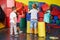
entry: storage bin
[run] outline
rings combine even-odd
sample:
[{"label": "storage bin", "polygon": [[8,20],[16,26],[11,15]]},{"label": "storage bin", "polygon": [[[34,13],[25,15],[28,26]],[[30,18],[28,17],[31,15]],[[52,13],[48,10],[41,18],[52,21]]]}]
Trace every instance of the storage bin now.
[{"label": "storage bin", "polygon": [[26,32],[26,19],[25,18],[21,18],[20,23],[20,30]]},{"label": "storage bin", "polygon": [[30,21],[27,21],[27,33],[30,33]]},{"label": "storage bin", "polygon": [[45,24],[45,22],[38,22],[38,36],[41,37],[45,37],[46,35]]}]

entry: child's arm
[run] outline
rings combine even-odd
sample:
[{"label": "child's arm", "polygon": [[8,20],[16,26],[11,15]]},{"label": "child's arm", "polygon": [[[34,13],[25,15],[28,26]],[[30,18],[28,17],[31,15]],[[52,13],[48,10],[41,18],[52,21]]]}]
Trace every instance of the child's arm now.
[{"label": "child's arm", "polygon": [[30,9],[28,9],[28,13],[31,13]]},{"label": "child's arm", "polygon": [[22,13],[21,17],[25,16],[24,15],[23,10]]},{"label": "child's arm", "polygon": [[13,20],[14,20],[14,24],[16,24],[17,19],[14,17]]},{"label": "child's arm", "polygon": [[15,25],[17,21],[17,15],[15,13],[13,17],[14,23]]}]

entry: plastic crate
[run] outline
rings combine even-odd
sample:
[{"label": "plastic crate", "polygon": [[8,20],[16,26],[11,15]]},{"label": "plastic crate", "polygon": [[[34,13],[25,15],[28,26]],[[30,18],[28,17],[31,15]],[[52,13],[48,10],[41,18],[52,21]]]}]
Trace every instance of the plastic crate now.
[{"label": "plastic crate", "polygon": [[46,33],[45,26],[45,22],[38,22],[38,36],[41,37],[46,37]]}]

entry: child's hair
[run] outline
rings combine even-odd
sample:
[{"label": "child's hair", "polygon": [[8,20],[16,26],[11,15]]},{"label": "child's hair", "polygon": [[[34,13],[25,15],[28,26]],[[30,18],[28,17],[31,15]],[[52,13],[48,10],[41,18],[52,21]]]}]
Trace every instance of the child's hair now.
[{"label": "child's hair", "polygon": [[16,7],[12,7],[12,10],[16,10]]},{"label": "child's hair", "polygon": [[36,4],[32,4],[32,7],[35,8],[38,6]]}]

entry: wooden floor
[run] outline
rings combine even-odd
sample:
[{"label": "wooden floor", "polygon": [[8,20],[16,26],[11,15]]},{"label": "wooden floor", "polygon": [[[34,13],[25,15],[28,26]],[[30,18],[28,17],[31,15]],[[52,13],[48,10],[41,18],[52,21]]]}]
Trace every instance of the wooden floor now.
[{"label": "wooden floor", "polygon": [[[36,34],[36,36],[32,34],[28,34],[24,33],[18,35],[20,36],[16,37],[12,36],[14,37],[10,37],[10,33],[8,28],[6,28],[1,30],[0,31],[0,40],[60,40],[60,30],[59,32],[60,28],[59,30],[57,29],[51,29],[51,33],[47,33],[47,34],[46,38],[42,38],[37,36]],[[52,37],[58,37],[58,39],[52,39],[54,38],[50,39],[50,37],[54,36]]]}]

